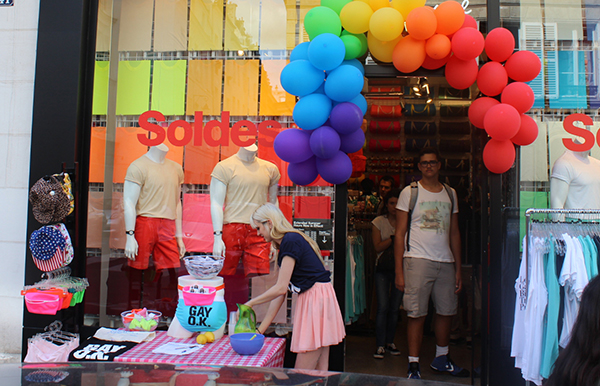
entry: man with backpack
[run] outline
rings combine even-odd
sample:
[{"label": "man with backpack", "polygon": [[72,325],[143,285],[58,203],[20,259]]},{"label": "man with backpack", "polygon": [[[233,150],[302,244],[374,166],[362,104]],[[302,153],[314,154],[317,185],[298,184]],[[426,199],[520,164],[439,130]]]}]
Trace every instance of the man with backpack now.
[{"label": "man with backpack", "polygon": [[419,356],[422,343],[424,325],[428,310],[429,299],[432,298],[436,311],[434,326],[436,340],[436,356],[431,365],[432,369],[459,377],[466,377],[470,375],[469,371],[458,366],[449,358],[448,351],[452,318],[458,311],[457,295],[462,288],[461,267],[461,244],[458,223],[458,210],[456,192],[449,186],[438,181],[441,164],[438,151],[433,148],[425,148],[420,151],[418,166],[422,176],[420,181],[404,188],[400,195],[396,209],[395,248],[396,287],[404,293],[403,306],[408,315],[407,332],[409,363],[408,378],[420,379]]}]

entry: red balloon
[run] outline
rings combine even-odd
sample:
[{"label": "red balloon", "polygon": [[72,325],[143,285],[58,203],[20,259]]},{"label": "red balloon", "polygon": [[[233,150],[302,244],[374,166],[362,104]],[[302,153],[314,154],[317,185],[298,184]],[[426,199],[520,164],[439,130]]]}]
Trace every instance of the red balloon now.
[{"label": "red balloon", "polygon": [[468,15],[465,14],[465,19],[461,28],[473,28],[478,29],[477,23],[475,19],[472,16]]},{"label": "red balloon", "polygon": [[471,123],[477,128],[484,129],[484,118],[488,110],[492,107],[500,103],[498,100],[492,98],[486,97],[480,97],[473,101],[470,106],[468,112],[468,116]]},{"label": "red balloon", "polygon": [[423,63],[426,57],[425,48],[425,41],[415,39],[410,36],[406,36],[398,42],[394,48],[392,55],[392,58],[394,66],[398,71],[405,73],[410,73],[416,71]]},{"label": "red balloon", "polygon": [[485,45],[485,41],[482,34],[478,30],[471,28],[465,28],[457,31],[452,38],[452,50],[455,56],[462,60],[468,60],[477,58],[483,51]]},{"label": "red balloon", "polygon": [[466,61],[460,59],[453,55],[447,62],[445,70],[445,77],[451,87],[458,89],[465,89],[471,86],[477,80],[478,66],[476,60],[474,59]]},{"label": "red balloon", "polygon": [[517,51],[511,55],[505,63],[505,67],[509,77],[515,81],[526,82],[530,81],[536,78],[540,72],[541,68],[541,64],[540,60],[536,54],[530,51]]},{"label": "red balloon", "polygon": [[502,103],[506,103],[514,107],[521,114],[523,114],[529,110],[533,106],[535,99],[534,93],[530,86],[525,83],[519,82],[513,82],[503,89],[501,99]]},{"label": "red balloon", "polygon": [[491,61],[483,65],[479,71],[477,78],[477,84],[480,91],[487,96],[495,96],[500,94],[507,85],[508,81],[508,76],[504,67],[498,62]]},{"label": "red balloon", "polygon": [[520,115],[516,109],[508,104],[500,103],[490,108],[487,112],[484,118],[484,128],[490,137],[499,141],[509,140],[515,135],[516,135],[521,125],[521,120]]},{"label": "red balloon", "polygon": [[448,54],[445,58],[437,60],[427,56],[426,57],[422,65],[422,67],[426,69],[431,70],[437,69],[442,67],[447,63],[451,56],[451,54]]},{"label": "red balloon", "polygon": [[488,33],[485,39],[485,50],[488,57],[492,60],[500,62],[506,61],[513,53],[515,46],[515,42],[514,37],[511,32],[507,29],[499,27],[494,29]]},{"label": "red balloon", "polygon": [[509,140],[499,141],[492,138],[485,146],[483,152],[483,160],[486,167],[492,173],[500,174],[509,170],[514,163],[516,154],[513,143]]},{"label": "red balloon", "polygon": [[510,139],[516,145],[525,146],[529,145],[534,142],[537,138],[539,130],[538,131],[538,126],[534,119],[527,115],[523,114],[521,116],[521,125],[519,130],[515,136]]}]

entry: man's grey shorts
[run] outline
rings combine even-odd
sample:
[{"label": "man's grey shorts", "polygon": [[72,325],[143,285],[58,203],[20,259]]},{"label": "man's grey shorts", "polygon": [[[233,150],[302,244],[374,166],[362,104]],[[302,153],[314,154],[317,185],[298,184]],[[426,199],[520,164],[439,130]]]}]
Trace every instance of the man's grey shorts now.
[{"label": "man's grey shorts", "polygon": [[428,312],[429,298],[432,298],[437,314],[447,316],[451,316],[457,314],[457,295],[455,292],[456,287],[455,267],[454,263],[438,262],[421,258],[404,258],[403,263],[404,268],[405,288],[403,300],[403,306],[406,311],[408,317],[415,318],[426,316]]}]

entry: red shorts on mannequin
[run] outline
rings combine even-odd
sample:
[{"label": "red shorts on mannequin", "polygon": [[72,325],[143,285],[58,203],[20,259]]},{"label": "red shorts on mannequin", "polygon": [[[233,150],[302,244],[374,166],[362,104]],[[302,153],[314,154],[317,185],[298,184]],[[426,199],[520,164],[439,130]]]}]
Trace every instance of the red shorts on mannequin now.
[{"label": "red shorts on mannequin", "polygon": [[138,252],[134,261],[128,260],[129,267],[142,270],[148,268],[150,255],[152,254],[156,270],[171,268],[178,268],[181,264],[179,256],[179,251],[175,234],[176,230],[175,221],[168,219],[137,216],[135,228],[135,238],[138,243]]},{"label": "red shorts on mannequin", "polygon": [[256,229],[252,228],[250,224],[233,223],[223,225],[223,233],[222,238],[226,248],[226,255],[224,265],[219,275],[235,275],[241,258],[243,264],[245,277],[269,274],[270,266],[269,260],[270,250],[270,244],[266,242],[263,237],[258,235]]}]

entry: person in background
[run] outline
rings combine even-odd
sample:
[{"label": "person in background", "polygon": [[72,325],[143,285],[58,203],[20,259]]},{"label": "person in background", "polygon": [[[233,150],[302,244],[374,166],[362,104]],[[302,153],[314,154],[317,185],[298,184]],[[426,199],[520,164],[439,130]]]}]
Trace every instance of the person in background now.
[{"label": "person in background", "polygon": [[279,270],[276,284],[262,294],[244,303],[250,307],[271,301],[267,312],[257,331],[262,334],[270,325],[284,301],[288,290],[299,294],[295,307],[290,351],[297,353],[295,368],[318,370],[328,370],[329,360],[329,346],[336,345],[345,338],[345,328],[343,319],[331,281],[331,273],[326,269],[317,243],[306,235],[292,227],[279,208],[273,204],[268,203],[258,207],[251,217],[251,223],[258,233],[278,251],[277,263]]},{"label": "person in background", "polygon": [[384,205],[384,201],[388,194],[394,187],[394,180],[390,175],[385,175],[380,179],[379,184],[378,192],[380,201],[377,210],[377,215],[383,214]]},{"label": "person in background", "polygon": [[[436,339],[436,355],[430,366],[433,370],[459,377],[466,377],[470,375],[469,371],[455,364],[448,355],[448,348],[452,317],[458,312],[457,294],[462,290],[461,263],[461,243],[458,220],[458,211],[456,191],[438,181],[441,165],[439,154],[436,149],[428,147],[422,149],[419,157],[418,168],[423,176],[414,188],[410,185],[403,189],[399,198],[396,212],[397,220],[395,231],[395,283],[398,290],[404,291],[403,306],[407,313],[407,334],[409,363],[408,378],[420,379],[419,357],[430,296],[433,301],[436,311],[434,328]],[[416,198],[411,209],[411,199],[415,193]]]},{"label": "person in background", "polygon": [[597,276],[588,283],[583,292],[577,318],[572,330],[570,340],[566,347],[561,351],[554,365],[554,369],[544,386],[596,386],[600,384],[600,278]]},{"label": "person in background", "polygon": [[402,299],[402,293],[395,287],[395,279],[393,243],[396,223],[395,210],[400,192],[397,188],[388,191],[383,201],[383,213],[372,221],[372,238],[377,256],[374,279],[377,301],[376,328],[376,351],[373,356],[378,359],[383,359],[386,351],[395,356],[400,354],[400,350],[395,346],[394,341],[399,315],[399,310]]}]

